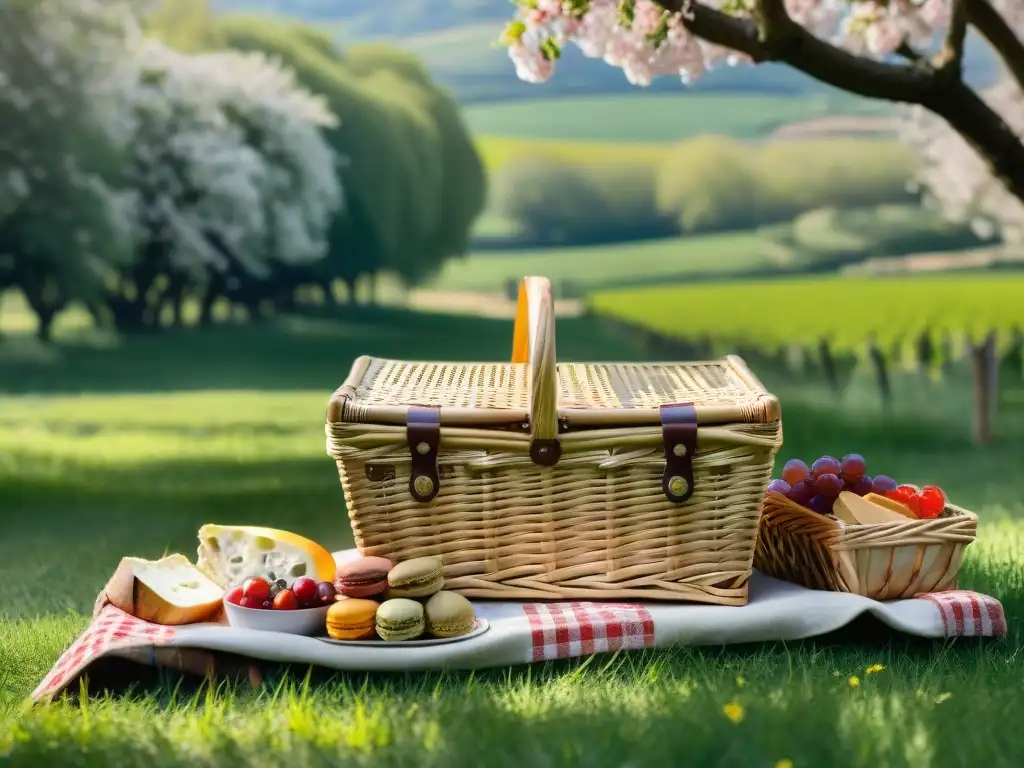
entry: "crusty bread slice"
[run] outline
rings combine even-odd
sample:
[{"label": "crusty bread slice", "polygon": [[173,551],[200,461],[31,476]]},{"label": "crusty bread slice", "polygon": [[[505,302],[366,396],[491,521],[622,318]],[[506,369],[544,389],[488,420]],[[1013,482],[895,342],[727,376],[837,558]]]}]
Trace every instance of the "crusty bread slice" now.
[{"label": "crusty bread slice", "polygon": [[173,554],[155,561],[131,557],[123,558],[104,592],[109,602],[129,614],[148,622],[164,625],[181,625],[213,620],[222,608],[225,591],[181,554]]}]

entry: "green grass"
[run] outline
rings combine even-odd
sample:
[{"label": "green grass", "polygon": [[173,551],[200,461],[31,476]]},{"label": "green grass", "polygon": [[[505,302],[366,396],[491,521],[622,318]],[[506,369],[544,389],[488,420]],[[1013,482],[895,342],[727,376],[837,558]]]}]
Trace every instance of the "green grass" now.
[{"label": "green grass", "polygon": [[609,288],[625,283],[676,280],[699,274],[739,272],[753,268],[787,264],[792,256],[785,248],[753,233],[727,233],[714,235],[673,238],[590,247],[545,248],[474,253],[464,260],[450,261],[429,287],[437,290],[501,292],[507,279],[533,274],[547,276],[557,288],[565,280],[585,289]]},{"label": "green grass", "polygon": [[887,115],[892,110],[884,103],[851,99],[838,100],[823,96],[769,96],[721,94],[627,94],[603,96],[581,96],[557,100],[521,101],[470,106],[464,112],[469,127],[477,135],[549,140],[554,139],[578,141],[659,143],[679,141],[702,134],[723,134],[739,139],[762,139],[782,125],[826,115],[843,114]]},{"label": "green grass", "polygon": [[741,343],[774,350],[790,345],[815,344],[824,336],[831,339],[837,349],[858,350],[872,332],[882,344],[915,338],[923,330],[979,337],[992,329],[1002,332],[1004,342],[1013,326],[1024,326],[1024,274],[947,275],[907,278],[850,278],[832,277],[692,286],[671,286],[599,293],[587,298],[595,312],[611,315],[669,336],[692,338],[707,335],[725,342]]},{"label": "green grass", "polygon": [[[913,483],[940,480],[954,499],[982,515],[980,540],[968,550],[963,585],[999,596],[1007,609],[1012,635],[1002,642],[945,644],[887,635],[869,623],[827,638],[798,643],[637,653],[575,662],[465,673],[410,675],[312,674],[305,669],[269,668],[263,691],[229,683],[214,691],[169,674],[144,674],[138,687],[125,694],[27,711],[21,702],[85,622],[94,596],[123,554],[156,557],[167,551],[195,552],[197,527],[204,521],[266,523],[296,530],[337,549],[351,541],[335,468],[323,451],[322,408],[357,354],[446,359],[505,359],[512,334],[508,323],[375,309],[342,320],[325,318],[120,340],[99,337],[66,320],[62,345],[45,353],[19,337],[0,342],[0,582],[0,764],[14,766],[217,766],[376,765],[472,765],[484,754],[489,765],[676,765],[771,766],[788,759],[796,766],[874,766],[1015,765],[1024,745],[1016,727],[1024,712],[1018,684],[1024,673],[1024,648],[1017,627],[1024,618],[1024,479],[1019,470],[1020,419],[1003,420],[995,444],[979,451],[966,444],[965,371],[922,394],[917,378],[896,376],[896,412],[883,418],[865,381],[857,380],[840,408],[822,384],[801,382],[769,367],[757,368],[784,403],[786,444],[778,459],[861,450],[872,465]],[[558,350],[561,359],[643,359],[650,353],[579,319],[558,322]],[[744,710],[743,721],[734,724],[722,711],[735,700]]]}]

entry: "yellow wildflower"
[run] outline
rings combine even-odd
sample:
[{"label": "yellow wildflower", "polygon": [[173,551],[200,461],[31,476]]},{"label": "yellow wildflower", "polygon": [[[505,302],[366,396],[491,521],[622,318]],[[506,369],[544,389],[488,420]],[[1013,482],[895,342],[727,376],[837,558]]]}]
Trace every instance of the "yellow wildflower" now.
[{"label": "yellow wildflower", "polygon": [[882,672],[885,668],[885,666],[881,664],[874,664],[867,667],[865,671],[867,675]]},{"label": "yellow wildflower", "polygon": [[793,762],[788,759],[781,759],[775,764],[775,768],[793,768]]},{"label": "yellow wildflower", "polygon": [[732,701],[724,706],[722,710],[725,717],[735,724],[739,723],[744,719],[745,713],[743,706],[734,698]]},{"label": "yellow wildflower", "polygon": [[741,676],[737,676],[735,681],[738,688],[739,687],[743,687],[745,684],[745,679]]},{"label": "yellow wildflower", "polygon": [[848,683],[851,688],[856,688],[860,686],[860,678],[856,676],[850,676],[848,679]]}]

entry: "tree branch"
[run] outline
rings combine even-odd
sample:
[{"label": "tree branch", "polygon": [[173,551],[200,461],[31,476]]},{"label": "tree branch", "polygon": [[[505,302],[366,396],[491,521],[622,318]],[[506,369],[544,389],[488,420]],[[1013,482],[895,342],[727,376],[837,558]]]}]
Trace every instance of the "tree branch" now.
[{"label": "tree branch", "polygon": [[920,62],[923,58],[919,52],[917,52],[905,39],[896,50],[895,53],[903,58],[913,62]]},{"label": "tree branch", "polygon": [[968,21],[968,13],[967,0],[953,0],[951,14],[950,24],[941,50],[934,58],[932,63],[936,70],[944,72],[957,78],[962,77],[962,65],[965,39]]},{"label": "tree branch", "polygon": [[[761,14],[758,21],[734,17],[691,0],[659,0],[666,10],[683,13],[683,23],[693,34],[714,44],[725,46],[746,54],[756,62],[780,60],[818,80],[848,92],[871,98],[920,105],[944,119],[983,157],[993,173],[1015,197],[1024,201],[1024,145],[1004,119],[960,79],[919,63],[895,64],[859,57],[818,38],[787,16],[776,13],[783,0],[760,0],[759,8],[768,10],[768,16]],[[1009,65],[1016,61],[1015,73],[1024,78],[1024,46],[986,0],[967,0],[970,20],[987,37],[986,30],[1002,43],[1002,48],[993,42]],[[993,13],[998,26],[985,16],[988,10]],[[1003,39],[1003,29],[1010,39]]]},{"label": "tree branch", "polygon": [[1005,63],[1019,86],[1024,90],[1024,44],[1001,15],[988,0],[965,0],[968,21],[973,25],[998,53]]}]

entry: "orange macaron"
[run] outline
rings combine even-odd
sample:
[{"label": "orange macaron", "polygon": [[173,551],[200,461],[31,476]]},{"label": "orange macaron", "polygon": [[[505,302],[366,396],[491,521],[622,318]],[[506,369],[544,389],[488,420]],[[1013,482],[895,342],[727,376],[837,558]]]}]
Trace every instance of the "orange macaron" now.
[{"label": "orange macaron", "polygon": [[328,611],[326,619],[326,627],[328,635],[333,639],[342,640],[359,640],[372,638],[375,634],[375,626],[378,604],[375,600],[355,598],[345,598],[334,603]]}]

